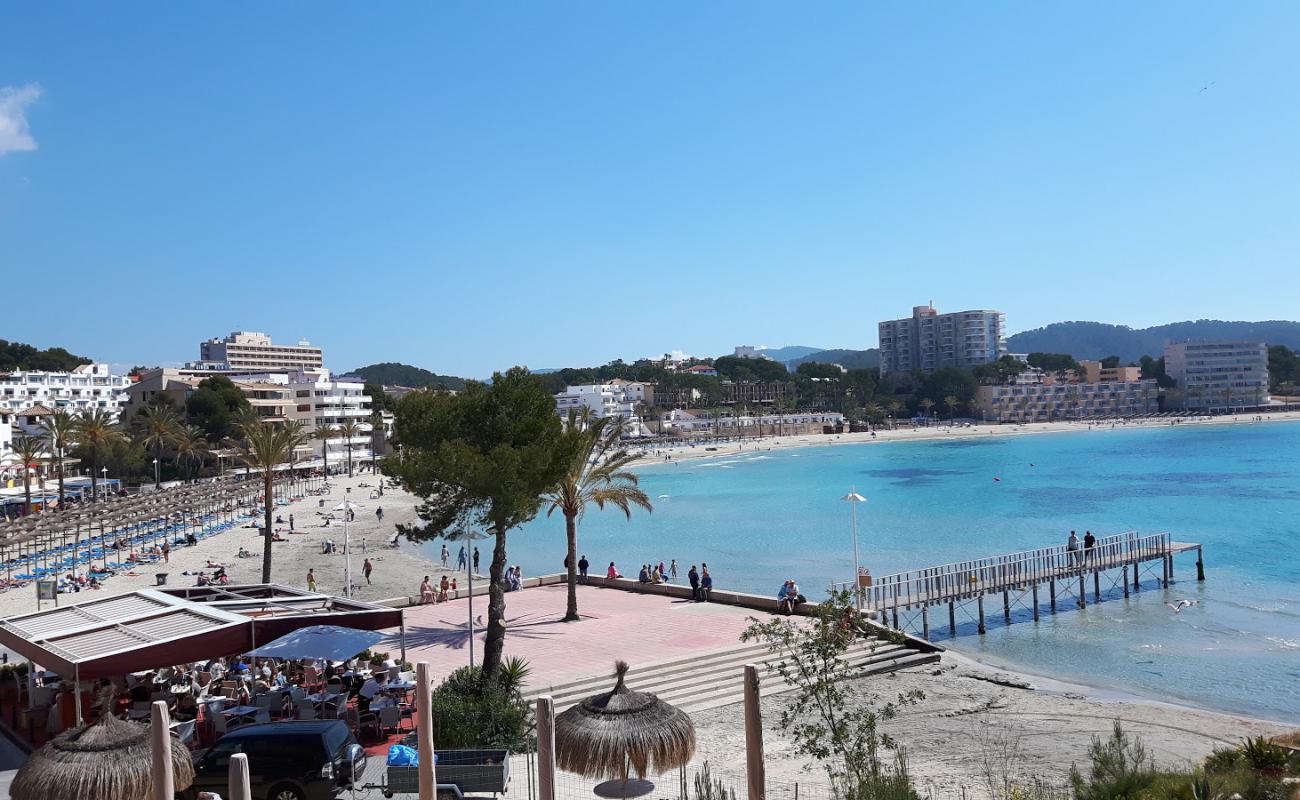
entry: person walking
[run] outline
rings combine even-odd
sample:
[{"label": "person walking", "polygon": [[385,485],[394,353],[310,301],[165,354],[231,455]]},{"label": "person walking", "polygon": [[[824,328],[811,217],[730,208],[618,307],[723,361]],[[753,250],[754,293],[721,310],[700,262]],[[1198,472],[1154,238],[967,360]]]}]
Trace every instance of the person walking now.
[{"label": "person walking", "polygon": [[694,602],[699,602],[700,576],[695,565],[692,565],[688,572],[688,580],[691,587],[691,600]]},{"label": "person walking", "polygon": [[585,584],[588,583],[588,571],[590,564],[584,553],[578,562],[579,579],[581,583]]},{"label": "person walking", "polygon": [[371,574],[373,569],[373,565],[368,558],[364,560],[363,567],[363,574],[368,585],[371,585]]},{"label": "person walking", "polygon": [[383,519],[384,513],[382,507],[377,507],[376,511],[377,521],[381,524]]},{"label": "person walking", "polygon": [[441,564],[444,569],[448,568],[449,555],[449,551],[445,543],[441,547]]},{"label": "person walking", "polygon": [[289,524],[290,532],[293,533],[295,529],[295,522],[294,515],[290,513],[289,520]]},{"label": "person walking", "polygon": [[171,550],[170,543],[165,541],[164,542],[161,548],[165,563],[169,563],[169,558]]},{"label": "person walking", "polygon": [[475,574],[479,574],[480,556],[479,550],[476,545],[473,549],[472,563],[473,561],[473,570]]},{"label": "person walking", "polygon": [[313,569],[309,569],[306,578],[307,587],[308,591],[315,592],[317,587]]},{"label": "person walking", "polygon": [[457,570],[465,569],[467,565],[467,555],[465,547],[461,546],[459,550]]}]

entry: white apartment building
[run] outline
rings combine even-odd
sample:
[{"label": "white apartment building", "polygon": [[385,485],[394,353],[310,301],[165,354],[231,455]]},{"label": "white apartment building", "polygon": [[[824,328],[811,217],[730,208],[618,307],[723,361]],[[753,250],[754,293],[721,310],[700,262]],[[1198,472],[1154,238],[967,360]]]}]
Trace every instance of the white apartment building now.
[{"label": "white apartment building", "polygon": [[40,406],[51,411],[63,410],[74,414],[93,409],[103,410],[116,418],[127,399],[127,390],[132,383],[129,377],[111,374],[107,364],[88,364],[76,368],[70,372],[18,371],[0,375],[0,409],[16,412]]},{"label": "white apartment building", "polygon": [[968,368],[996,361],[1006,352],[1004,315],[996,310],[973,310],[944,314],[937,312],[932,305],[914,307],[910,318],[880,322],[878,326],[880,354],[880,367],[882,374],[914,372],[918,370],[926,374],[948,367]]},{"label": "white apartment building", "polygon": [[1037,375],[1023,373],[1010,385],[982,386],[978,389],[977,406],[991,420],[1001,422],[1034,422],[1135,416],[1158,411],[1159,390],[1155,380],[1088,382],[1060,382],[1042,375],[1040,370]]},{"label": "white apartment building", "polygon": [[1177,385],[1167,394],[1170,406],[1192,410],[1211,410],[1266,405],[1269,401],[1268,345],[1260,341],[1240,341],[1236,342],[1169,342],[1164,345],[1165,372]]},{"label": "white apartment building", "polygon": [[571,410],[589,409],[592,416],[597,418],[616,417],[624,419],[626,428],[625,436],[636,437],[650,435],[639,414],[637,406],[646,401],[647,389],[645,384],[616,379],[608,383],[565,387],[565,391],[555,396],[558,415],[566,418]]},{"label": "white apartment building", "polygon": [[361,379],[347,376],[333,377],[327,369],[316,370],[264,376],[266,382],[284,383],[289,390],[290,404],[287,408],[287,418],[302,420],[310,434],[322,428],[337,428],[349,420],[356,422],[360,429],[357,435],[349,440],[338,436],[325,441],[312,438],[311,443],[313,456],[325,457],[333,468],[346,462],[349,445],[353,462],[374,460],[371,445],[371,398],[364,393],[364,383]]},{"label": "white apartment building", "polygon": [[723,436],[746,435],[803,435],[821,432],[825,426],[838,427],[844,424],[844,415],[837,412],[795,412],[784,414],[742,415],[723,414],[716,417],[706,412],[694,412],[675,408],[663,416],[662,426],[664,431],[686,434],[705,434],[716,433]]},{"label": "white apartment building", "polygon": [[258,332],[233,332],[224,338],[215,338],[200,343],[200,360],[186,364],[186,370],[193,372],[208,372],[263,373],[282,371],[297,371],[319,369],[323,364],[321,348],[313,346],[304,338],[296,345],[274,344],[268,335]]}]

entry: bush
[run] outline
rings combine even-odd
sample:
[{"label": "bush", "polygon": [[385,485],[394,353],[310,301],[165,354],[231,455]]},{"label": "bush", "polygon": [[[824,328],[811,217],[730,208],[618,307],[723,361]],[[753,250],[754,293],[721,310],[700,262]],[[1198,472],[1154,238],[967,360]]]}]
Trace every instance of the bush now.
[{"label": "bush", "polygon": [[1086,781],[1077,768],[1071,768],[1070,781],[1078,800],[1139,800],[1156,781],[1158,776],[1153,760],[1139,737],[1130,738],[1119,722],[1115,721],[1111,736],[1106,741],[1095,735],[1088,750],[1091,766]]},{"label": "bush", "polygon": [[516,752],[531,752],[535,746],[534,724],[530,707],[521,695],[518,683],[510,686],[499,684],[487,687],[482,686],[481,667],[464,667],[453,672],[431,694],[429,711],[433,727],[434,740],[439,748],[462,748],[485,747],[504,748]]},{"label": "bush", "polygon": [[1218,774],[1234,771],[1241,763],[1242,758],[1240,748],[1217,748],[1204,760],[1204,768],[1207,773]]},{"label": "bush", "polygon": [[1287,768],[1290,754],[1289,750],[1268,740],[1264,736],[1245,740],[1241,748],[1241,756],[1252,770],[1271,771],[1283,770]]}]

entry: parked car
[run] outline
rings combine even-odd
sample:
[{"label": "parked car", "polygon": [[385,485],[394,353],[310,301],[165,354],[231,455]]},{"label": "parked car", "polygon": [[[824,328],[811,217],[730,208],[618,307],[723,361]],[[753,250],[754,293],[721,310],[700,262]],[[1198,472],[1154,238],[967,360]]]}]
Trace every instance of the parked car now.
[{"label": "parked car", "polygon": [[339,720],[313,720],[276,722],[243,726],[227,733],[210,748],[195,755],[195,780],[189,788],[180,794],[181,800],[196,800],[198,793],[205,791],[215,792],[225,799],[231,796],[228,786],[228,770],[231,756],[236,753],[247,754],[253,800],[334,800],[339,789],[351,787],[364,774],[366,755],[345,723]]}]

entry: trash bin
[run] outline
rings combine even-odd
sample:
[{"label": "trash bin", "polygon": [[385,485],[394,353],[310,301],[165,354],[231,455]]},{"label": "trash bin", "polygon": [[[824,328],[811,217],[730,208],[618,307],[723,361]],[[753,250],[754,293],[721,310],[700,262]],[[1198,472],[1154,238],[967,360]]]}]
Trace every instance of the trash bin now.
[{"label": "trash bin", "polygon": [[318,507],[320,508],[324,508],[325,504],[325,499],[320,499],[318,502]]},{"label": "trash bin", "polygon": [[163,586],[167,584],[168,573],[164,572],[156,573],[156,586]]}]

